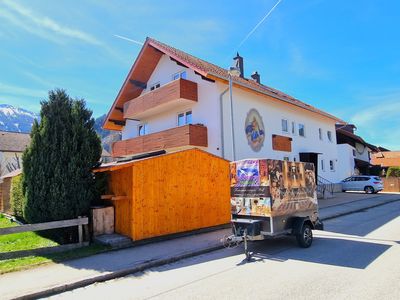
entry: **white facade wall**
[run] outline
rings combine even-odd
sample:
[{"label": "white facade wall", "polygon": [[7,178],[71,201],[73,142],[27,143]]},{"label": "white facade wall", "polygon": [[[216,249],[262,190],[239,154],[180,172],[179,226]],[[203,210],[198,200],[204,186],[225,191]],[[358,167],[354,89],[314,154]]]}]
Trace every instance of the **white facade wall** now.
[{"label": "white facade wall", "polygon": [[369,163],[370,161],[369,151],[370,151],[368,147],[363,145],[364,144],[356,143],[355,144],[355,150],[356,156],[355,158],[365,161]]},{"label": "white facade wall", "polygon": [[[331,181],[336,182],[342,179],[338,171],[338,149],[336,144],[335,121],[292,105],[273,100],[269,100],[262,96],[236,88],[233,88],[233,102],[235,149],[235,159],[254,158],[265,158],[282,159],[287,156],[291,160],[299,161],[299,152],[319,152],[319,175]],[[198,102],[164,112],[140,121],[148,124],[148,134],[172,128],[177,126],[177,114],[185,110],[192,110],[192,124],[200,123],[205,125],[208,130],[208,146],[207,151],[230,160],[233,159],[229,94],[228,86],[221,83],[215,83],[204,80],[192,70],[178,65],[167,56],[163,55],[148,82],[148,87],[159,82],[161,86],[171,81],[173,74],[182,71],[186,71],[187,79],[196,82],[198,86]],[[262,117],[265,130],[265,137],[264,144],[259,152],[254,152],[248,144],[245,132],[245,120],[250,109],[256,109]],[[287,136],[292,138],[292,152],[273,151],[272,146],[272,134]],[[137,121],[128,120],[122,132],[122,140],[138,136]],[[289,133],[282,132],[281,119],[288,119]],[[305,124],[305,138],[298,135],[298,123]],[[296,122],[296,135],[291,134],[291,121]],[[327,130],[332,131],[332,141],[327,140]],[[319,139],[318,128],[323,130],[323,140]],[[330,159],[334,164],[334,170],[330,171],[329,164]],[[222,94],[222,121],[221,118],[220,100]],[[324,170],[322,170],[321,160],[324,160]],[[221,128],[223,132],[224,139],[221,138]]]},{"label": "white facade wall", "polygon": [[355,163],[354,159],[353,150],[356,150],[351,145],[347,144],[339,144],[337,145],[339,161],[338,162],[338,174],[339,180],[342,180],[350,176],[355,174]]}]

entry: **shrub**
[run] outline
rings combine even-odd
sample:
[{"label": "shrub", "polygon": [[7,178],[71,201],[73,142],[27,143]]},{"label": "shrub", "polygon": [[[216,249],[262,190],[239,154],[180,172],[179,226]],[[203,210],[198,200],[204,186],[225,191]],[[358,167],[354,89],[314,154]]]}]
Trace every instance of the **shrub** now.
[{"label": "shrub", "polygon": [[25,202],[24,198],[22,183],[22,175],[18,175],[18,176],[13,177],[11,181],[10,198],[11,209],[15,217],[22,218],[23,218],[23,206]]},{"label": "shrub", "polygon": [[387,177],[400,177],[400,167],[389,167],[387,171]]},{"label": "shrub", "polygon": [[94,121],[91,111],[86,108],[84,100],[74,100],[69,97],[64,90],[49,91],[49,99],[41,102],[40,123],[35,120],[31,134],[31,143],[24,153],[23,158],[23,186],[26,199],[24,207],[24,217],[28,222],[33,223],[52,221],[75,218],[79,216],[88,214],[89,207],[96,194],[94,177],[91,170],[99,161],[101,153],[101,142],[94,129]]}]

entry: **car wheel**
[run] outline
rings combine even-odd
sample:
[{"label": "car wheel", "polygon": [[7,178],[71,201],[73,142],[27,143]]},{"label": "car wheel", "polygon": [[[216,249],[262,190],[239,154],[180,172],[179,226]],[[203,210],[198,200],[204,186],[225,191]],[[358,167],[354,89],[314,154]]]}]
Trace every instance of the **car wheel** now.
[{"label": "car wheel", "polygon": [[313,236],[311,226],[308,224],[303,224],[303,225],[302,229],[300,233],[296,235],[296,238],[299,246],[303,248],[307,248],[311,246],[313,240]]},{"label": "car wheel", "polygon": [[366,186],[364,189],[365,193],[370,194],[374,193],[375,191],[373,187],[371,186]]},{"label": "car wheel", "polygon": [[342,190],[342,192],[346,192],[346,190]]}]

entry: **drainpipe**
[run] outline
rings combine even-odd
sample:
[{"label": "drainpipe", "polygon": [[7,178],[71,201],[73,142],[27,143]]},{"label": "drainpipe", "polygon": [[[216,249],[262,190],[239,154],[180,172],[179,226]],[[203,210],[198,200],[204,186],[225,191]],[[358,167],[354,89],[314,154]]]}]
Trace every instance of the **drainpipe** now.
[{"label": "drainpipe", "polygon": [[220,117],[221,135],[221,145],[222,157],[225,158],[224,143],[224,137],[223,114],[223,97],[227,92],[229,89],[230,88],[226,88],[220,95]]}]

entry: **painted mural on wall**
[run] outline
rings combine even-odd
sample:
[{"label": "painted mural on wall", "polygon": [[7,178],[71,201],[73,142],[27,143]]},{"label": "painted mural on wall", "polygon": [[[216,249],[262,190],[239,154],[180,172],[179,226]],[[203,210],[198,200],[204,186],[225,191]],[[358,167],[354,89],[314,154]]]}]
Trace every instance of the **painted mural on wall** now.
[{"label": "painted mural on wall", "polygon": [[265,138],[265,130],[263,122],[261,117],[257,110],[253,109],[251,109],[248,113],[245,122],[245,131],[249,146],[255,151],[258,152],[262,148]]},{"label": "painted mural on wall", "polygon": [[256,159],[232,162],[230,166],[231,192],[231,208],[233,214],[255,216],[277,216],[290,214],[296,211],[305,211],[317,208],[316,187],[314,165],[310,163],[292,162],[276,160]]}]

